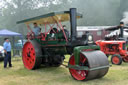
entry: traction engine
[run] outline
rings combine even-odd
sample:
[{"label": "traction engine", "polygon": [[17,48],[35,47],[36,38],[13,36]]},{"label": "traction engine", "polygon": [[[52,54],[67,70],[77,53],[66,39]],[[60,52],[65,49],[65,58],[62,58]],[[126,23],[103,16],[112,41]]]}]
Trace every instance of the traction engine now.
[{"label": "traction engine", "polygon": [[[23,63],[25,67],[26,68],[30,70],[36,69],[42,65],[47,66],[47,65],[51,66],[55,66],[58,67],[63,64],[64,58],[65,60],[65,55],[67,54],[71,55],[67,66],[65,67],[69,68],[70,73],[73,78],[77,80],[87,80],[99,78],[103,77],[108,72],[109,68],[109,64],[108,60],[106,56],[103,52],[99,50],[99,46],[93,45],[92,35],[88,34],[83,37],[79,38],[77,38],[76,25],[76,18],[82,18],[82,15],[78,13],[77,13],[75,8],[71,8],[70,11],[59,12],[55,12],[44,15],[39,16],[32,18],[16,22],[19,23],[26,23],[27,26],[30,31],[27,36],[28,40],[28,41],[24,44],[22,53]],[[34,23],[36,22],[39,25],[43,25],[45,28],[45,32],[40,33],[40,35],[36,36],[35,36],[30,27],[29,24]],[[63,21],[70,21],[71,25],[71,30],[70,28],[71,34],[69,38],[69,32],[67,29],[63,29],[61,22],[65,22]],[[47,30],[47,29],[49,25],[49,30]],[[56,26],[58,28],[53,28]]]}]

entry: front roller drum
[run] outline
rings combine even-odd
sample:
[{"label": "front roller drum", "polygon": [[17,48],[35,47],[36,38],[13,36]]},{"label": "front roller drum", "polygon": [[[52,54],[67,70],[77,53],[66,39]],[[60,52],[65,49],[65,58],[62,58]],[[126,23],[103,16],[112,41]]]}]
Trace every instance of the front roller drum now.
[{"label": "front roller drum", "polygon": [[41,56],[42,55],[41,48],[37,42],[33,40],[32,41],[28,41],[24,44],[22,53],[22,57],[23,63],[25,67],[26,68],[30,70],[38,68],[41,64],[42,61]]},{"label": "front roller drum", "polygon": [[[83,51],[85,52],[80,52],[80,57],[79,66],[83,66],[82,67],[84,66],[90,68],[87,70],[81,70],[77,69],[69,68],[69,70],[73,78],[77,80],[89,80],[103,77],[107,73],[109,68],[109,64],[108,60],[106,56],[103,52],[99,51],[92,51],[88,52],[90,51],[87,52]],[[70,58],[69,63],[70,65],[74,66],[75,64],[75,58],[73,54]]]}]

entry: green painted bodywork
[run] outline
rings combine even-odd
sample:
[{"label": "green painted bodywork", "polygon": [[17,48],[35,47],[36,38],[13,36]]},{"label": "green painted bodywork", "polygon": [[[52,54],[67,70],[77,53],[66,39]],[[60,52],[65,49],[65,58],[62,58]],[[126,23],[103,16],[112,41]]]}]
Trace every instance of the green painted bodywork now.
[{"label": "green painted bodywork", "polygon": [[45,39],[47,40],[43,41],[41,39],[35,38],[36,41],[43,46],[45,46],[52,45],[50,46],[54,45],[58,46],[56,45],[61,46],[63,46],[67,44],[66,40],[64,39],[62,39],[63,34],[61,33],[58,33],[54,34],[54,37],[52,37],[52,34],[48,34],[46,38]]},{"label": "green painted bodywork", "polygon": [[[51,35],[53,34],[47,34],[47,35],[44,41],[38,38],[33,39],[39,43],[37,44],[41,44],[39,45],[43,47],[41,48],[49,48],[47,50],[48,52],[53,52],[54,54],[58,54],[65,55],[67,52],[66,47],[67,43],[65,39],[62,39],[63,34],[61,33],[54,33],[54,36]],[[44,55],[43,57],[45,57]],[[52,54],[53,53],[51,53],[51,54]],[[47,54],[46,53],[46,55],[47,55]]]},{"label": "green painted bodywork", "polygon": [[75,57],[75,65],[79,65],[80,55],[81,50],[90,49],[92,49],[97,50],[101,48],[99,46],[95,46],[93,45],[91,46],[81,46],[75,47],[73,53]]}]

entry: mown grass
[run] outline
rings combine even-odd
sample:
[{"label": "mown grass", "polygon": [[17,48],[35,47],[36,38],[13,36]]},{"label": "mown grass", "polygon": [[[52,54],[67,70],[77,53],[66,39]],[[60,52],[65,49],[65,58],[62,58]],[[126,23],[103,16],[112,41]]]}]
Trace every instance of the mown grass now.
[{"label": "mown grass", "polygon": [[[21,57],[16,57],[18,58],[13,58],[12,61],[13,67],[11,68],[4,69],[3,66],[3,62],[0,62],[0,85],[128,85],[128,63],[121,63],[123,64],[119,66],[115,65],[112,66],[107,74],[107,75],[100,79],[98,79],[87,81],[77,81],[72,78],[68,70],[68,69],[63,66],[57,67],[43,67],[39,69],[35,70],[28,70],[24,68]],[[69,58],[65,59],[68,60],[68,59]],[[69,57],[68,55],[67,57]]]}]

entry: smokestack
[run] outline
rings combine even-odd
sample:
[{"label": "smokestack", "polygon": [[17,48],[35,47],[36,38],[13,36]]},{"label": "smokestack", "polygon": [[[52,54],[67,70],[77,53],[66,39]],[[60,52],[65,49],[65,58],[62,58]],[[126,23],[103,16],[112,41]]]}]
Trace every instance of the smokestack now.
[{"label": "smokestack", "polygon": [[123,28],[122,26],[120,29],[120,37],[123,38],[124,37]]},{"label": "smokestack", "polygon": [[77,36],[76,29],[76,24],[77,26],[76,21],[76,15],[77,17],[76,12],[76,8],[71,8],[70,11],[70,17],[71,29],[71,41],[75,41],[76,39],[76,34]]},{"label": "smokestack", "polygon": [[124,30],[124,23],[122,22],[120,22],[120,37],[123,38],[124,36],[124,32],[123,34]]}]

